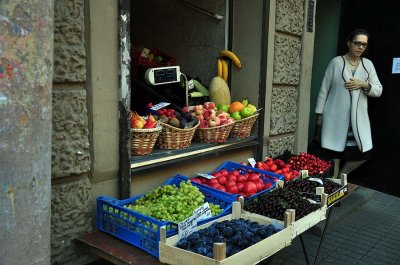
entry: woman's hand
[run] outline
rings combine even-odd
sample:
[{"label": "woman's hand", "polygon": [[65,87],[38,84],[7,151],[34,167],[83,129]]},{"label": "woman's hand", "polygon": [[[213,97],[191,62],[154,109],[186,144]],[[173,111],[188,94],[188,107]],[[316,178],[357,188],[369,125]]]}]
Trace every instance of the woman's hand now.
[{"label": "woman's hand", "polygon": [[350,81],[344,83],[344,87],[349,90],[355,90],[362,89],[366,90],[369,89],[369,83],[356,79],[352,78],[351,77]]}]

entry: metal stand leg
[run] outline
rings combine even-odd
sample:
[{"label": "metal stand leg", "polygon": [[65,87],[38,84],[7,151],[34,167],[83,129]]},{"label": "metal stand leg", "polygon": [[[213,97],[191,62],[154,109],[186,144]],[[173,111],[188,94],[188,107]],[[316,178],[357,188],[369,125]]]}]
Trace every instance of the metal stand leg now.
[{"label": "metal stand leg", "polygon": [[320,250],[322,243],[326,230],[327,229],[331,214],[332,210],[332,207],[328,209],[328,212],[325,224],[323,230],[322,235],[321,235],[318,247],[314,261],[313,265],[314,264],[315,265],[317,261]]},{"label": "metal stand leg", "polygon": [[310,265],[310,263],[308,257],[307,251],[305,246],[302,234],[300,234],[299,237],[303,251],[306,261],[306,264],[309,265]]}]

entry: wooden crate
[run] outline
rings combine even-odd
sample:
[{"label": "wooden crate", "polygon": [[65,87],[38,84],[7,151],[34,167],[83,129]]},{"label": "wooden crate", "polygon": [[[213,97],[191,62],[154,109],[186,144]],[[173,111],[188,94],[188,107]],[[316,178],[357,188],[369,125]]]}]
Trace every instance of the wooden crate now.
[{"label": "wooden crate", "polygon": [[[327,205],[327,199],[328,195],[324,193],[324,187],[316,187],[316,194],[321,197],[321,206],[319,209],[296,221],[295,218],[295,209],[288,209],[285,213],[290,220],[285,220],[286,223],[290,224],[291,228],[291,238],[293,239],[313,226],[322,221],[326,219]],[[284,181],[277,181],[277,188],[284,188]],[[279,221],[283,224],[285,222]]]},{"label": "wooden crate", "polygon": [[[279,232],[243,250],[231,256],[226,258],[226,247],[225,243],[214,243],[214,258],[211,258],[176,247],[178,240],[178,235],[166,238],[165,233],[161,233],[161,239],[159,243],[159,261],[172,265],[187,265],[191,264],[204,265],[238,265],[255,264],[269,257],[285,247],[291,244],[291,234],[292,234],[290,222],[289,213],[286,213],[286,226]],[[241,218],[257,222],[262,224],[268,225],[278,220],[272,219],[258,215],[249,213],[242,210],[240,202],[233,202],[232,215],[228,215],[215,220],[214,222],[220,222],[226,220],[238,219]],[[210,226],[213,222],[197,227],[200,229]]]}]

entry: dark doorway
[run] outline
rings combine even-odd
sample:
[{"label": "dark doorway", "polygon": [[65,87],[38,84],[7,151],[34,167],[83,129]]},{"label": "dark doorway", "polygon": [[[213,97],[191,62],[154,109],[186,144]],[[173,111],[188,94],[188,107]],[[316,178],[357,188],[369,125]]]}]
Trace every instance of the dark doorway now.
[{"label": "dark doorway", "polygon": [[400,56],[400,19],[397,8],[397,1],[393,0],[387,1],[365,0],[349,0],[347,1],[342,1],[342,8],[338,48],[339,54],[343,54],[344,40],[347,34],[354,29],[359,28],[363,28],[369,31],[371,35],[369,42],[369,50],[365,57],[369,58],[374,64],[380,80],[383,85],[383,95],[379,98],[369,98],[369,113],[371,121],[374,147],[372,160],[365,164],[349,176],[349,180],[377,190],[395,195],[400,197],[400,176],[399,172],[400,160],[399,149],[400,151],[400,127],[399,123],[400,105],[400,74],[392,74],[392,66],[393,58]]}]

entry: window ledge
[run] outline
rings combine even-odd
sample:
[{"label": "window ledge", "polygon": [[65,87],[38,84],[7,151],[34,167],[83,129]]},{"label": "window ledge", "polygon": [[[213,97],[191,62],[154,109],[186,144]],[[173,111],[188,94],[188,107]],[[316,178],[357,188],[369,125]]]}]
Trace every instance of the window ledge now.
[{"label": "window ledge", "polygon": [[130,160],[131,162],[131,172],[134,173],[146,171],[150,169],[159,168],[181,161],[185,161],[193,159],[196,156],[204,157],[214,155],[232,150],[237,149],[248,147],[253,147],[259,145],[259,144],[255,135],[251,135],[250,137],[238,139],[230,139],[226,142],[221,144],[209,144],[205,143],[193,142],[192,145],[186,148],[178,150],[170,150],[154,149],[152,153],[144,156],[131,156]]}]

